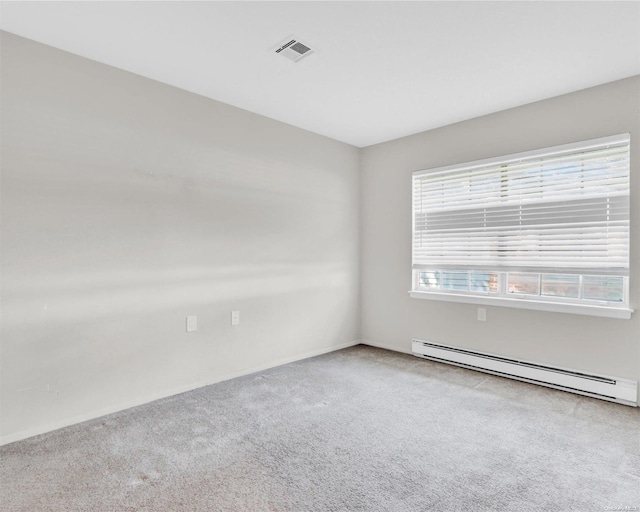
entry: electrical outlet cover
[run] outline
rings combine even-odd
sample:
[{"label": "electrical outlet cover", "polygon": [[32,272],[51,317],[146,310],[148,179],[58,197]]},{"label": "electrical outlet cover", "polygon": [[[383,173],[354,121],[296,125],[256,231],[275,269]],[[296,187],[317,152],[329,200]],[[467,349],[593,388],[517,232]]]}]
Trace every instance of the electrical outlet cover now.
[{"label": "electrical outlet cover", "polygon": [[187,332],[193,332],[197,331],[197,316],[188,316],[186,320],[186,328]]}]

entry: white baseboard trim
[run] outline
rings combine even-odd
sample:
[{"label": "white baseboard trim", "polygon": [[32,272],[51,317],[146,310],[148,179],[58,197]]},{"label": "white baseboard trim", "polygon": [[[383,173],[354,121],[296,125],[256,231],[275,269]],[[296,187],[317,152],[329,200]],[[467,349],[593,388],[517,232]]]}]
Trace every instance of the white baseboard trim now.
[{"label": "white baseboard trim", "polygon": [[411,343],[407,343],[406,347],[400,347],[389,345],[382,343],[376,341],[363,339],[359,342],[361,344],[370,346],[384,349],[396,352],[408,354],[412,354],[412,348]]},{"label": "white baseboard trim", "polygon": [[34,436],[43,434],[90,420],[162,399],[177,395],[203,387],[290,363],[350,347],[360,344],[360,339],[349,342],[330,346],[281,359],[268,363],[234,372],[212,379],[178,387],[168,392],[150,395],[142,399],[135,400],[95,410],[85,414],[78,415],[38,427],[0,436],[0,446],[23,440]]}]

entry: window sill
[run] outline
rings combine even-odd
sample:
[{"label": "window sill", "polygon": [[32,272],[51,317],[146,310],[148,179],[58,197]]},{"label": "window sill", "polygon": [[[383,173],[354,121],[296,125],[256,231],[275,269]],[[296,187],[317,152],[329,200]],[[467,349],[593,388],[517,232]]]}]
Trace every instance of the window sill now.
[{"label": "window sill", "polygon": [[534,301],[526,299],[467,295],[451,293],[444,293],[417,291],[409,291],[410,298],[486,305],[562,313],[565,313],[621,319],[630,319],[634,310],[629,308],[621,307],[611,307],[599,305],[588,305],[541,301]]}]

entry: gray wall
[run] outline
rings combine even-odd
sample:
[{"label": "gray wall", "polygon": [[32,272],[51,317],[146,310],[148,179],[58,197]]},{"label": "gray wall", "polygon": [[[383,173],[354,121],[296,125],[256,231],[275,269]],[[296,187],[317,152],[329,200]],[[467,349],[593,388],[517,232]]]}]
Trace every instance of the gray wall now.
[{"label": "gray wall", "polygon": [[[153,81],[5,33],[2,37],[2,396],[2,431],[4,442],[243,373],[352,344],[359,336],[359,257],[358,152],[356,148]],[[198,315],[199,332],[185,333],[185,316]],[[230,311],[241,311],[241,325],[230,326]]]},{"label": "gray wall", "polygon": [[370,147],[362,151],[361,203],[362,211],[362,337],[367,343],[409,352],[412,337],[565,367],[635,379],[640,378],[640,312],[633,313],[631,321],[495,307],[487,307],[487,322],[477,322],[475,305],[410,299],[407,293],[411,286],[411,171],[431,168],[627,132],[631,133],[631,234],[631,306],[639,308],[640,252],[640,118],[640,77],[635,77],[456,124]]}]

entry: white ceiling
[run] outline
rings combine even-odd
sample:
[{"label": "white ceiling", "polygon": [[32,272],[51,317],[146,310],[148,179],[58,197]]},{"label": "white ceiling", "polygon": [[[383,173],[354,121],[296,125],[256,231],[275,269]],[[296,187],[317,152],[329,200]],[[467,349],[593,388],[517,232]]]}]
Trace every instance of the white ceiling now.
[{"label": "white ceiling", "polygon": [[[433,2],[429,1],[397,2],[370,1],[340,2],[211,2],[1,2],[1,29],[361,147],[634,75],[640,74],[640,1],[616,2]],[[269,51],[276,44],[292,34],[317,51],[297,64]]]}]

